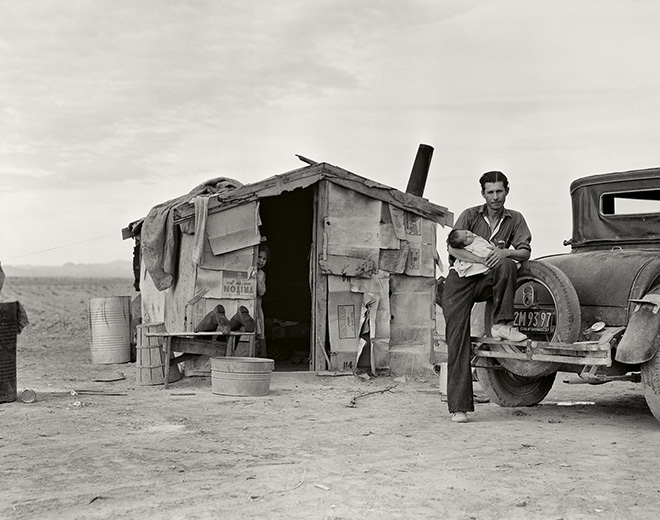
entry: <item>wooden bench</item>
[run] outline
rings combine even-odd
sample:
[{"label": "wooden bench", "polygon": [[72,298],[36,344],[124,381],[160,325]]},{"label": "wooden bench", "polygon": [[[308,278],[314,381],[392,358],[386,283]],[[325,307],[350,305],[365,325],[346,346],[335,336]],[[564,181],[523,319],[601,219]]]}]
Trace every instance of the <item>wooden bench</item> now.
[{"label": "wooden bench", "polygon": [[[220,335],[216,332],[163,332],[145,333],[147,337],[163,338],[164,359],[170,360],[170,366],[200,355],[206,355],[212,357],[224,356],[231,357],[236,349],[239,338],[246,335],[249,339],[248,352],[249,357],[255,357],[255,332],[229,332],[228,338],[227,342],[221,342],[209,338]],[[165,378],[164,387],[167,388],[169,383],[169,370],[165,370]],[[171,358],[172,352],[181,352],[181,354]]]}]

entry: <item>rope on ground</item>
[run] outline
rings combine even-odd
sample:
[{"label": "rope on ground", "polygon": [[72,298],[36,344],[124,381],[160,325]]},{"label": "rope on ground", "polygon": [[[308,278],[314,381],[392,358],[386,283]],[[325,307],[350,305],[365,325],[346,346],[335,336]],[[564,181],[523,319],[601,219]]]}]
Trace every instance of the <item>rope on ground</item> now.
[{"label": "rope on ground", "polygon": [[357,395],[351,399],[347,407],[355,408],[357,405],[357,399],[363,398],[371,395],[383,393],[390,391],[398,386],[397,385],[393,385],[381,390],[369,392]]}]

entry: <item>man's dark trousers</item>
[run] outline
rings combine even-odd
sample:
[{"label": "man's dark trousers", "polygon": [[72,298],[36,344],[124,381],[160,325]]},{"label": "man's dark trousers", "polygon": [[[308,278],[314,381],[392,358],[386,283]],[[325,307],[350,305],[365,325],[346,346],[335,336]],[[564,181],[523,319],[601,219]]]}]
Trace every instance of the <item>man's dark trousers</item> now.
[{"label": "man's dark trousers", "polygon": [[493,300],[493,324],[502,321],[511,322],[514,317],[513,301],[515,292],[517,265],[512,259],[502,259],[495,267],[486,273],[467,277],[459,277],[455,270],[450,270],[444,285],[442,307],[446,325],[446,341],[448,349],[447,399],[449,412],[474,412],[471,364],[470,317],[474,302]]}]

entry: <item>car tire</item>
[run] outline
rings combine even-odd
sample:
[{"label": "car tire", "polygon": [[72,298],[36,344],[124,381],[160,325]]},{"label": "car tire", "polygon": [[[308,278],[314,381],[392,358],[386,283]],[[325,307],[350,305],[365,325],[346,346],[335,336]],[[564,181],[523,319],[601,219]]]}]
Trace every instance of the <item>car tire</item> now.
[{"label": "car tire", "polygon": [[537,377],[527,377],[515,375],[502,367],[497,359],[489,358],[480,358],[479,362],[482,366],[477,368],[477,378],[482,388],[491,401],[503,407],[512,407],[533,406],[541,402],[551,390],[556,376],[556,372]]},{"label": "car tire", "polygon": [[[655,356],[641,365],[641,380],[644,392],[645,399],[652,413],[657,420],[660,421],[660,357],[656,351]],[[660,294],[660,285],[656,285],[645,294]],[[657,344],[658,338],[655,339]]]},{"label": "car tire", "polygon": [[[559,268],[541,261],[533,261],[522,262],[518,271],[516,285],[519,290],[525,283],[532,282],[539,284],[547,289],[554,302],[556,321],[552,337],[532,337],[531,339],[569,343],[577,340],[580,334],[581,322],[580,305],[578,295],[569,279]],[[557,371],[559,365],[555,363],[535,361],[527,361],[511,359],[500,359],[500,364],[511,373],[524,378],[542,377]],[[489,335],[492,323],[492,302],[487,303],[485,313],[485,320],[487,335]],[[497,346],[492,346],[491,350],[496,350]]]},{"label": "car tire", "polygon": [[660,421],[660,356],[657,354],[649,361],[641,365],[641,378],[645,399],[652,413],[657,420]]}]

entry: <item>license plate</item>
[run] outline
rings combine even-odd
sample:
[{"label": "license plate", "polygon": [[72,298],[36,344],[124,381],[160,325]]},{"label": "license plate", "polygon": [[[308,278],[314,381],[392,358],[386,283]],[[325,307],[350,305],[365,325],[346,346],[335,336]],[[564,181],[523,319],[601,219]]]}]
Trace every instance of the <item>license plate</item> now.
[{"label": "license plate", "polygon": [[532,332],[548,334],[552,332],[552,328],[554,323],[554,312],[546,310],[514,310],[514,325],[522,332]]}]

